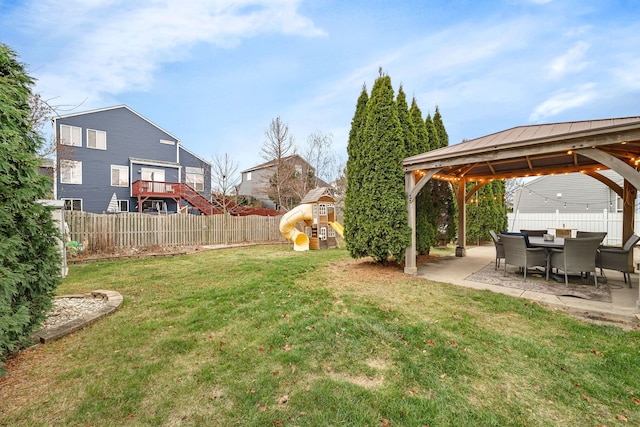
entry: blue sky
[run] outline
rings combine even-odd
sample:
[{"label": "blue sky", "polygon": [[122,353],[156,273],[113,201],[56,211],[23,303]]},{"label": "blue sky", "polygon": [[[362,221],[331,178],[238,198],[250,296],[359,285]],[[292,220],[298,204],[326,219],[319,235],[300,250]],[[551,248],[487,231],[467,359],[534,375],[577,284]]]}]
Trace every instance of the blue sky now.
[{"label": "blue sky", "polygon": [[77,106],[74,112],[125,104],[182,140],[185,146],[209,161],[216,154],[228,153],[242,170],[265,161],[258,155],[265,140],[264,132],[273,118],[281,116],[302,152],[308,137],[314,130],[332,134],[335,152],[346,160],[346,146],[350,124],[363,83],[371,88],[380,68],[390,76],[396,90],[401,83],[410,100],[414,95],[425,115],[439,107],[452,144],[521,125],[640,115],[640,2],[633,0],[449,0],[445,1],[359,0],[37,0],[15,1],[0,0],[0,40],[16,51],[38,83],[34,89],[63,110]]}]

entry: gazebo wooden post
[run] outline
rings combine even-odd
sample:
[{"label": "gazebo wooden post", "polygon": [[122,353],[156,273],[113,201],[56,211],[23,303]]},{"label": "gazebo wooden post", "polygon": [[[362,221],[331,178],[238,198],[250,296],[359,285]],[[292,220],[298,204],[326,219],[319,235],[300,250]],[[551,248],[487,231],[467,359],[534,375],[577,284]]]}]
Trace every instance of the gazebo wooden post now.
[{"label": "gazebo wooden post", "polygon": [[407,194],[408,224],[411,229],[411,240],[410,244],[405,251],[405,266],[404,271],[406,274],[415,275],[417,274],[416,258],[416,197],[413,196],[413,191],[416,185],[414,175],[412,171],[405,172],[405,189]]},{"label": "gazebo wooden post", "polygon": [[637,194],[637,190],[630,182],[625,179],[624,182],[623,213],[622,236],[622,245],[634,234],[634,229],[635,211],[634,207]]},{"label": "gazebo wooden post", "polygon": [[458,182],[456,193],[458,209],[458,242],[455,254],[458,257],[462,257],[466,256],[466,180],[462,177]]}]

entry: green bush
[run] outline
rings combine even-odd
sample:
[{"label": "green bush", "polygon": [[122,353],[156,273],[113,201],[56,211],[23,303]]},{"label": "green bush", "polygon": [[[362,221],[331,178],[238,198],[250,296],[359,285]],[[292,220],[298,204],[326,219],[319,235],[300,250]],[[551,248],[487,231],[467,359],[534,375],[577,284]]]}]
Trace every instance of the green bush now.
[{"label": "green bush", "polygon": [[60,257],[55,240],[57,233],[49,210],[37,201],[45,197],[50,180],[37,172],[39,161],[35,153],[43,140],[34,131],[28,102],[33,81],[26,73],[22,64],[17,61],[16,54],[4,44],[0,44],[0,349],[0,363],[10,354],[29,343],[29,335],[41,324],[50,308],[53,293],[59,282]]}]

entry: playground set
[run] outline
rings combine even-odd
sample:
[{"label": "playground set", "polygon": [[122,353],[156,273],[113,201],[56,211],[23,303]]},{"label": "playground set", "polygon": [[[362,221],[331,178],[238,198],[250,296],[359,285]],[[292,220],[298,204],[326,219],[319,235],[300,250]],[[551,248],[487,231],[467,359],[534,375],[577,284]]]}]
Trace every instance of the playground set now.
[{"label": "playground set", "polygon": [[[344,231],[342,225],[337,222],[335,216],[335,200],[330,189],[326,187],[320,187],[307,193],[301,203],[282,217],[279,227],[283,236],[294,244],[294,251],[302,251],[335,248],[337,244],[336,234],[343,238]],[[296,226],[299,221],[303,222],[303,232],[297,229]]]}]

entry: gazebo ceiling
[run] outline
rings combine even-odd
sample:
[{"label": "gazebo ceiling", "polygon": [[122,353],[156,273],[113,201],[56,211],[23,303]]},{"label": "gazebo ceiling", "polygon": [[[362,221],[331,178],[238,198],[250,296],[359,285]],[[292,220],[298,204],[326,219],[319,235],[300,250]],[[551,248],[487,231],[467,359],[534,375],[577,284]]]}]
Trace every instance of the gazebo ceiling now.
[{"label": "gazebo ceiling", "polygon": [[[591,173],[598,170],[609,169],[616,159],[636,169],[640,161],[640,117],[631,117],[586,121],[524,126],[517,127],[404,159],[403,163],[405,171],[432,171],[435,179],[456,181],[463,179],[470,181],[571,173],[576,172]],[[598,150],[592,152],[586,150]]]}]

